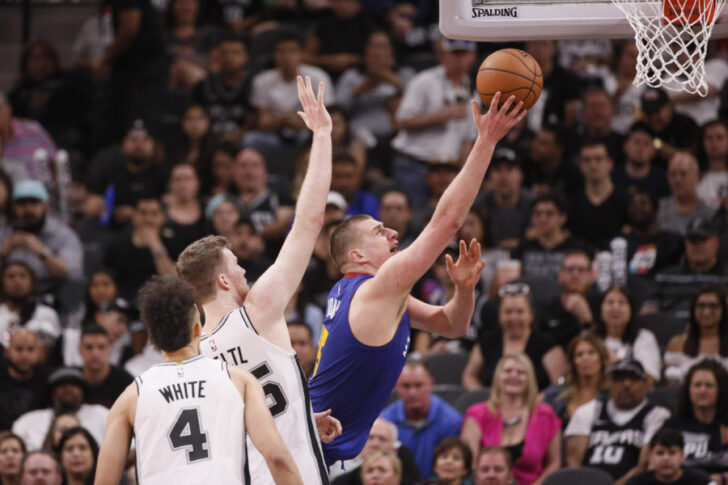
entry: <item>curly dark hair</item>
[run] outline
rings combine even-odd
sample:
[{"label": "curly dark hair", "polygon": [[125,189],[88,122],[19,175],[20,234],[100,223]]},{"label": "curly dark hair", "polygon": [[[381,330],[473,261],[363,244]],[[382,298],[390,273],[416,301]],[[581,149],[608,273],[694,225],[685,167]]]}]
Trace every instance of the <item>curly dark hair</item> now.
[{"label": "curly dark hair", "polygon": [[[637,305],[633,296],[628,288],[620,285],[612,285],[608,290],[603,293],[598,306],[600,313],[603,304],[609,294],[614,291],[618,292],[627,299],[630,309],[630,318],[624,330],[621,341],[633,345],[639,331],[639,327],[635,320],[637,313]],[[595,327],[595,334],[606,340],[606,327],[600,315]]]},{"label": "curly dark hair", "polygon": [[190,343],[192,334],[192,321],[195,307],[194,290],[191,285],[177,278],[169,276],[154,277],[143,286],[139,293],[139,307],[142,320],[148,327],[152,341],[160,350],[171,352],[181,349]]},{"label": "curly dark hair", "polygon": [[695,317],[698,299],[705,294],[712,294],[717,297],[721,311],[721,318],[719,324],[719,331],[720,340],[719,354],[724,357],[728,356],[728,309],[726,303],[726,293],[720,286],[714,285],[703,285],[695,294],[692,300],[687,334],[687,338],[684,344],[683,351],[686,355],[694,357],[698,355],[699,342],[701,338],[700,331],[700,325]]},{"label": "curly dark hair", "polygon": [[704,370],[712,373],[716,379],[718,390],[718,396],[716,404],[716,418],[725,418],[728,414],[728,373],[722,364],[711,358],[705,358],[690,367],[680,390],[678,398],[678,415],[684,418],[694,418],[692,403],[690,399],[690,386],[695,373],[699,371]]}]

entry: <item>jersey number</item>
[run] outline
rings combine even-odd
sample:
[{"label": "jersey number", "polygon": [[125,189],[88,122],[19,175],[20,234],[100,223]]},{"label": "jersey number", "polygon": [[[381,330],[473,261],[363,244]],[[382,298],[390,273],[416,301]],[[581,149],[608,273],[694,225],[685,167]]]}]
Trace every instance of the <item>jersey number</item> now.
[{"label": "jersey number", "polygon": [[595,448],[589,463],[591,465],[600,464],[605,463],[603,464],[613,465],[619,463],[622,459],[624,448],[622,447],[608,446],[600,445]]},{"label": "jersey number", "polygon": [[207,434],[201,430],[199,412],[198,408],[188,408],[182,410],[169,433],[169,439],[173,449],[186,448],[187,452],[187,458],[190,463],[201,460],[207,459],[211,456],[209,450],[206,446],[207,440]]},{"label": "jersey number", "polygon": [[272,381],[268,381],[264,382],[264,379],[272,373],[271,369],[265,361],[257,367],[250,371],[254,377],[259,380],[266,395],[266,400],[270,399],[272,402],[269,403],[269,410],[274,418],[286,411],[288,402],[279,383]]}]

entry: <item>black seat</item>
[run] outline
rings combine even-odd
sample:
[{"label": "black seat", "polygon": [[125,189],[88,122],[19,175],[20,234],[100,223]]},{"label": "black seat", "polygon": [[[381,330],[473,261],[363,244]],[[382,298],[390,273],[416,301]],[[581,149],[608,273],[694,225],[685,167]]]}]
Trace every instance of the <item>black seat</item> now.
[{"label": "black seat", "polygon": [[465,392],[463,388],[459,385],[445,384],[435,385],[432,392],[452,406],[455,406],[455,404],[463,393]]},{"label": "black seat", "polygon": [[472,391],[467,391],[460,395],[454,406],[460,413],[464,414],[470,406],[484,401],[488,399],[490,395],[490,388],[485,388]]},{"label": "black seat", "polygon": [[461,385],[463,372],[469,357],[468,353],[461,352],[457,353],[437,353],[428,355],[424,359],[436,384],[440,384]]},{"label": "black seat", "polygon": [[656,338],[662,354],[664,354],[665,350],[670,339],[674,336],[685,332],[686,328],[686,322],[669,313],[661,312],[641,315],[637,318],[637,322],[643,327],[653,332]]},{"label": "black seat", "polygon": [[544,485],[574,485],[578,484],[601,485],[614,485],[614,481],[610,475],[604,471],[594,468],[581,467],[577,468],[568,468],[557,470],[545,478],[542,483]]}]

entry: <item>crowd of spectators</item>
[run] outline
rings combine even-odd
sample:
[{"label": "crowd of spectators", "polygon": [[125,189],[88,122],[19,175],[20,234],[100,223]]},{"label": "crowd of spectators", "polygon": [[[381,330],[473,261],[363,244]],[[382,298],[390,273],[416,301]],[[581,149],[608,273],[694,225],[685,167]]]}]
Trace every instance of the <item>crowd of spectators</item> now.
[{"label": "crowd of spectators", "polygon": [[[110,0],[82,26],[73,47],[73,63],[63,66],[54,43],[37,38],[23,48],[14,87],[0,96],[0,388],[0,485],[20,483],[25,474],[47,475],[51,483],[91,483],[109,406],[134,377],[161,359],[135,309],[137,290],[153,275],[176,274],[175,259],[189,243],[209,233],[225,236],[252,284],[273,261],[288,230],[307,161],[310,137],[297,113],[296,75],[326,84],[326,104],[333,118],[333,172],[324,225],[302,284],[286,310],[293,344],[305,373],[312,372],[328,291],[339,277],[327,244],[334,226],[350,215],[369,214],[398,231],[400,251],[409,245],[428,221],[441,194],[454,178],[476,135],[469,106],[478,59],[503,46],[440,38],[437,27],[437,2],[422,0]],[[728,484],[728,46],[711,42],[707,62],[709,92],[706,98],[631,85],[638,51],[633,41],[586,40],[510,42],[532,54],[543,68],[544,88],[540,100],[496,148],[486,180],[457,238],[480,241],[486,262],[477,291],[477,305],[468,335],[454,340],[413,331],[410,354],[390,405],[375,424],[356,471],[333,478],[335,483],[539,484],[563,467],[591,466],[605,471],[617,483],[703,483],[702,472],[718,485]],[[455,290],[446,270],[445,254],[457,255],[456,240],[415,287],[416,296],[436,305],[446,302]],[[133,483],[133,465],[125,479]]]}]

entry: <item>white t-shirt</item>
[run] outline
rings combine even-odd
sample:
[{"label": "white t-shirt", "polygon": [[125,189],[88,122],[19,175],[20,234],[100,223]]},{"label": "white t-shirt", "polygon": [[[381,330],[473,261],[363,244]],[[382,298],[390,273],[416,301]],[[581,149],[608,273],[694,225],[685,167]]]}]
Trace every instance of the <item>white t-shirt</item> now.
[{"label": "white t-shirt", "polygon": [[644,329],[640,329],[635,340],[633,345],[624,342],[612,337],[606,337],[605,342],[607,349],[613,351],[620,360],[624,359],[631,349],[635,359],[641,363],[647,373],[657,381],[661,378],[662,365],[659,346],[654,335],[650,330]]},{"label": "white t-shirt", "polygon": [[[720,103],[720,97],[718,93],[714,95],[705,97],[697,97],[693,100],[680,102],[675,103],[675,110],[680,113],[687,115],[694,119],[699,126],[718,118],[718,110]],[[726,80],[728,80],[728,64],[725,60],[718,58],[713,58],[705,62],[706,76],[708,85],[719,91]]]},{"label": "white t-shirt", "polygon": [[[54,410],[50,408],[27,412],[22,415],[13,423],[12,431],[23,439],[29,452],[33,451],[41,448],[46,435],[54,417]],[[104,438],[106,425],[109,409],[101,405],[91,404],[82,404],[76,415],[82,426],[88,430],[100,446]]]},{"label": "white t-shirt", "polygon": [[697,187],[697,195],[705,204],[715,209],[719,208],[723,199],[728,193],[728,171],[722,172],[707,172],[702,178]]},{"label": "white t-shirt", "polygon": [[[29,321],[23,327],[35,333],[42,345],[49,346],[53,344],[61,334],[61,327],[58,315],[54,309],[48,306],[39,303]],[[0,304],[0,344],[4,347],[9,346],[10,335],[11,331],[20,327],[20,315],[10,311],[6,303]]]},{"label": "white t-shirt", "polygon": [[[290,81],[283,80],[279,69],[271,69],[262,72],[254,77],[252,84],[251,104],[257,108],[269,109],[278,114],[295,113],[301,109],[300,101],[297,92],[297,82],[295,78]],[[299,75],[304,77],[309,76],[314,90],[318,91],[319,82],[325,82],[324,99],[326,105],[331,105],[335,102],[334,87],[328,73],[317,67],[303,64],[299,66]]]},{"label": "white t-shirt", "polygon": [[[577,408],[570,420],[564,432],[564,436],[588,436],[591,432],[596,415],[597,405],[597,400],[593,399]],[[660,429],[666,419],[670,416],[670,412],[662,406],[656,406],[645,416],[643,440],[647,444],[656,431]],[[624,426],[649,403],[645,399],[641,404],[630,410],[626,411],[617,409],[614,405],[613,400],[609,399],[607,403],[607,411],[613,423],[619,426]]]}]

